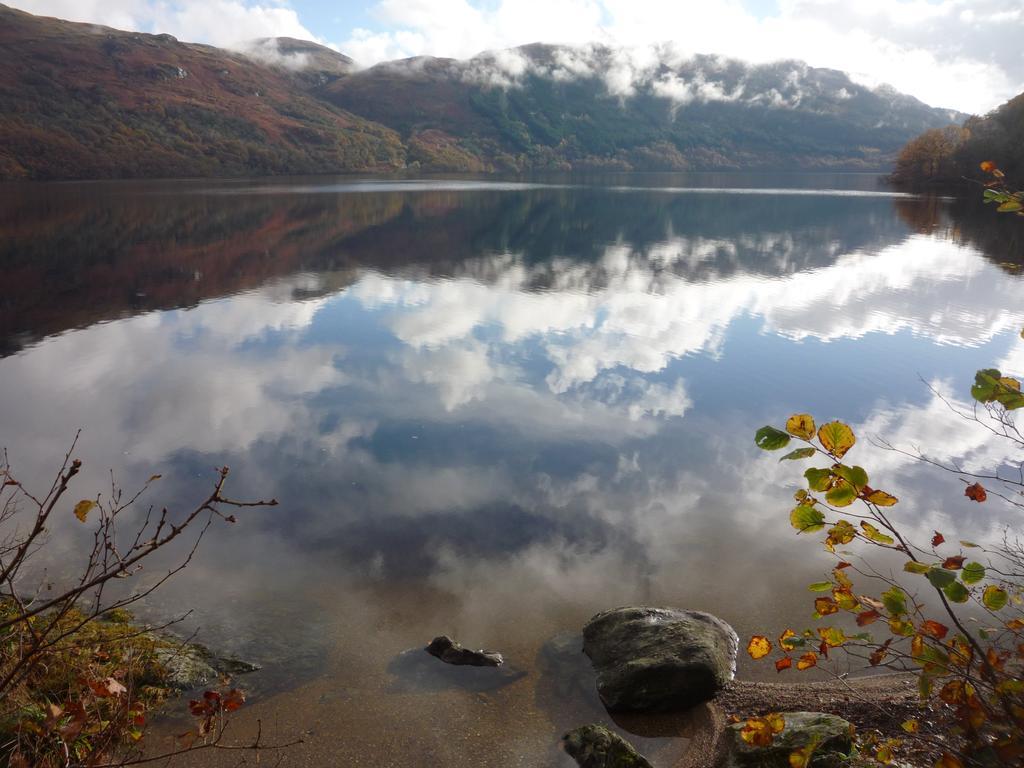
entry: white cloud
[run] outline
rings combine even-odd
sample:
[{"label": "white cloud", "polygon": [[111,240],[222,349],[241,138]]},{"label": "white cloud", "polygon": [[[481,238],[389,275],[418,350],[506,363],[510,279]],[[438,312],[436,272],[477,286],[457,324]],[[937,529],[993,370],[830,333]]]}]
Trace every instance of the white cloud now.
[{"label": "white cloud", "polygon": [[53,16],[73,21],[89,22],[126,30],[154,33],[167,33],[187,42],[202,42],[224,47],[231,47],[254,38],[282,36],[318,41],[317,36],[302,24],[296,11],[271,0],[252,2],[248,0],[13,0],[10,5],[35,14]]},{"label": "white cloud", "polygon": [[[487,354],[473,338],[481,329],[498,336],[493,346],[536,338],[551,367],[544,380],[552,394],[567,395],[587,384],[596,384],[589,397],[601,391],[601,375],[622,367],[644,375],[661,371],[674,359],[693,353],[718,354],[730,323],[746,314],[762,318],[764,332],[793,339],[815,338],[825,341],[906,330],[939,343],[973,347],[1024,324],[1024,287],[1017,282],[989,279],[985,270],[994,269],[973,250],[934,237],[918,235],[880,251],[839,254],[833,264],[770,281],[746,272],[704,283],[657,276],[653,267],[697,262],[737,244],[691,237],[673,236],[641,255],[625,244],[608,246],[602,258],[590,265],[557,260],[543,267],[552,289],[541,293],[528,290],[535,278],[530,267],[509,253],[468,262],[464,273],[440,283],[369,273],[347,292],[365,306],[385,312],[384,321],[399,340],[415,350],[451,349],[451,358],[441,368],[473,365],[466,390],[450,390],[444,397],[446,408],[465,401],[489,378],[481,366],[496,353]],[[679,392],[672,408],[647,408],[634,403],[633,413],[672,415],[685,411],[685,392]],[[765,252],[784,252],[794,244],[781,237],[777,243],[764,242]]]},{"label": "white cloud", "polygon": [[[629,92],[637,76],[670,45],[681,54],[714,53],[757,63],[797,57],[815,66],[844,70],[860,82],[872,86],[887,83],[932,105],[983,113],[1024,89],[1024,61],[1018,41],[1024,36],[1024,10],[1000,0],[867,0],[853,4],[842,0],[781,0],[777,15],[759,18],[737,1],[670,3],[663,0],[500,0],[482,5],[463,0],[381,0],[370,7],[379,29],[355,28],[337,47],[364,65],[419,55],[467,58],[480,52],[539,42],[584,45],[597,42],[621,49],[604,73],[616,92]],[[167,32],[185,40],[228,46],[250,38],[282,35],[321,41],[316,32],[305,27],[296,10],[274,0],[13,0],[12,4],[30,12],[148,32]],[[660,87],[684,100],[693,94],[668,77]],[[578,72],[581,62],[570,57],[553,69],[563,76]]]},{"label": "white cloud", "polygon": [[[872,86],[887,83],[930,104],[983,113],[1024,89],[1024,66],[1018,42],[1024,32],[1024,12],[997,0],[874,0],[853,4],[836,0],[785,0],[776,16],[758,19],[737,2],[697,3],[667,3],[660,0],[551,0],[543,3],[506,0],[480,9],[463,0],[417,0],[412,3],[383,0],[374,9],[385,31],[358,30],[339,47],[364,65],[407,56],[429,55],[467,58],[483,50],[505,48],[539,41],[580,45],[597,42],[626,48],[609,66],[608,80],[627,92],[638,70],[667,41],[684,53],[713,53],[758,62],[798,57],[815,66],[847,71],[859,81]],[[561,71],[572,74],[578,62],[566,61]],[[680,87],[668,80],[662,88]]]}]

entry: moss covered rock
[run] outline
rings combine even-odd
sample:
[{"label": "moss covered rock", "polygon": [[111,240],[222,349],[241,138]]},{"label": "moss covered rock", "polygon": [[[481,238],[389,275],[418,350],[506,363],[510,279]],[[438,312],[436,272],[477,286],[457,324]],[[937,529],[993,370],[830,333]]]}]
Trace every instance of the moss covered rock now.
[{"label": "moss covered rock", "polygon": [[574,729],[563,736],[562,744],[566,752],[573,757],[581,768],[653,768],[648,760],[638,753],[635,748],[621,737],[601,725],[591,724]]},{"label": "moss covered rock", "polygon": [[794,751],[812,744],[816,745],[810,764],[814,768],[845,768],[850,765],[850,756],[853,744],[853,726],[847,721],[835,715],[817,712],[781,712],[785,722],[784,730],[776,735],[769,746],[760,747],[747,743],[741,736],[744,722],[732,724],[726,728],[722,742],[722,751],[718,764],[719,768],[790,768],[789,756]]}]

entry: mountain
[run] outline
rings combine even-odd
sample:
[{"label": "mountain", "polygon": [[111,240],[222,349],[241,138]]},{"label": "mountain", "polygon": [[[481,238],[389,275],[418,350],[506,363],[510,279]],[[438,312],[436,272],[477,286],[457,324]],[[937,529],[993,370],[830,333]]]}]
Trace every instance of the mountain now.
[{"label": "mountain", "polygon": [[574,48],[538,44],[484,54],[465,61],[418,57],[359,70],[351,59],[316,43],[288,38],[261,38],[235,52],[180,42],[168,35],[146,35],[34,16],[0,5],[0,170],[0,178],[98,178],[250,175],[415,169],[428,171],[649,170],[756,168],[833,168],[883,170],[902,145],[918,132],[963,120],[961,113],[933,108],[889,88],[872,89],[855,83],[843,73],[789,61],[756,66],[715,56],[682,57],[667,46],[640,52],[595,45]]},{"label": "mountain", "polygon": [[855,83],[843,73],[788,61],[756,66],[715,56],[679,57],[669,49],[657,50],[654,60],[640,58],[639,53],[596,45],[574,48],[538,44],[482,55],[466,61],[423,57],[381,64],[326,85],[320,95],[332,103],[398,130],[409,147],[411,161],[420,160],[430,166],[462,163],[462,170],[524,170],[530,168],[684,169],[689,168],[884,168],[910,135],[966,118],[956,111],[935,109],[885,86],[875,90]]},{"label": "mountain", "polygon": [[206,46],[182,43],[168,35],[139,34],[39,17],[0,6],[0,147],[0,178],[85,178],[217,176],[322,172],[326,170],[392,170],[405,165],[405,149],[396,132],[313,97],[296,85],[294,73],[286,67],[261,62],[251,57]]}]

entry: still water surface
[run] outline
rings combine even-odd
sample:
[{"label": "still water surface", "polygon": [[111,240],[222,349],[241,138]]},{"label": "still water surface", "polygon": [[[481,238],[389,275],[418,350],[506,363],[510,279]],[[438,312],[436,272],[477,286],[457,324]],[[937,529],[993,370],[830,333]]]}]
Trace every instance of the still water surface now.
[{"label": "still water surface", "polygon": [[[851,458],[870,469],[874,484],[898,494],[907,528],[983,537],[1014,521],[965,500],[959,484],[867,443],[871,434],[989,470],[1013,457],[955,420],[926,383],[962,400],[977,367],[1024,372],[1024,290],[1019,243],[946,201],[889,194],[870,177],[655,176],[551,182],[321,180],[12,186],[0,188],[0,438],[23,480],[41,485],[79,426],[83,497],[105,487],[109,468],[129,487],[160,472],[154,503],[180,506],[206,495],[215,466],[229,465],[234,495],[280,499],[280,507],[242,511],[237,524],[212,528],[197,560],[146,609],[153,619],[192,610],[182,629],[266,666],[244,682],[255,693],[253,711],[282,739],[304,732],[307,743],[285,757],[288,764],[505,766],[561,764],[553,745],[567,727],[607,720],[578,655],[558,644],[598,610],[635,602],[710,610],[746,634],[809,623],[806,583],[820,579],[830,561],[790,530],[785,518],[803,466],[781,464],[752,445],[753,431],[799,410],[850,422],[862,439]],[[499,677],[464,677],[402,653],[442,634],[506,653],[511,671]],[[663,766],[686,749],[684,727],[618,723]],[[69,515],[51,545],[73,563],[77,532]],[[741,676],[767,674],[741,659]]]}]

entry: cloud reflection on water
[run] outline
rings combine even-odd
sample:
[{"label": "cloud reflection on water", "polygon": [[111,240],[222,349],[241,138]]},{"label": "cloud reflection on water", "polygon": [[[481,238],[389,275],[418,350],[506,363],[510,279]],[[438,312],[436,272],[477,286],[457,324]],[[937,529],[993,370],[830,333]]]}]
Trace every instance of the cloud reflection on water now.
[{"label": "cloud reflection on water", "polygon": [[[588,189],[388,198],[361,202],[360,224],[338,200],[301,204],[274,245],[287,255],[288,270],[238,294],[68,330],[0,361],[0,429],[16,460],[37,471],[51,461],[74,424],[84,426],[88,480],[98,482],[108,465],[133,478],[164,471],[167,495],[181,499],[207,467],[227,462],[245,495],[279,497],[282,508],[245,516],[237,527],[214,534],[207,558],[171,586],[170,601],[197,608],[198,620],[230,627],[259,653],[261,634],[282,646],[320,626],[330,648],[342,613],[373,614],[366,601],[402,599],[409,611],[393,639],[396,652],[448,627],[479,642],[525,650],[611,604],[648,600],[713,610],[745,631],[805,615],[802,595],[779,597],[766,573],[813,581],[825,560],[808,556],[781,519],[798,471],[756,451],[749,436],[758,425],[817,404],[868,432],[937,445],[944,455],[982,464],[1006,458],[969,430],[951,431],[917,374],[962,390],[965,377],[994,359],[1020,360],[1019,345],[1007,341],[1024,322],[1024,284],[998,270],[978,252],[941,234],[911,234],[885,199],[758,198],[735,212],[714,201]],[[245,205],[229,196],[203,204],[230,216],[233,247],[251,261],[262,226],[283,202],[265,194]],[[894,455],[870,453],[870,465],[894,492],[927,487],[923,477]],[[943,497],[932,489],[903,507],[924,526],[938,525]],[[297,604],[284,621],[259,612],[270,596]],[[226,619],[221,597],[195,590],[208,578],[233,597]]]}]

